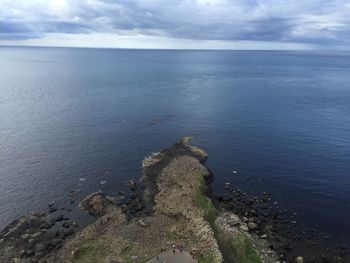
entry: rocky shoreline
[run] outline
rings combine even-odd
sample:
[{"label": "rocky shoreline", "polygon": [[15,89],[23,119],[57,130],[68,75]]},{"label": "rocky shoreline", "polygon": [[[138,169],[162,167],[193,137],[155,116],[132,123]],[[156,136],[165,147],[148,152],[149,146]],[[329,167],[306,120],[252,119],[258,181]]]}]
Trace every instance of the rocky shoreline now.
[{"label": "rocky shoreline", "polygon": [[278,256],[279,262],[295,262],[295,259],[302,257],[304,262],[349,262],[349,246],[335,244],[328,236],[314,229],[305,228],[299,223],[299,219],[297,214],[286,215],[279,207],[277,202],[271,200],[270,194],[265,192],[258,196],[249,194],[226,183],[224,194],[212,194],[211,197],[217,208],[231,212],[238,216],[242,221],[246,223],[251,236],[256,240],[265,240],[270,248],[275,251]]},{"label": "rocky shoreline", "polygon": [[[248,195],[242,191],[234,188],[229,184],[225,184],[225,193],[221,195],[210,192],[210,185],[213,175],[204,164],[208,156],[204,150],[189,144],[190,137],[184,137],[181,141],[144,159],[141,181],[129,180],[130,193],[119,192],[114,196],[107,196],[100,192],[92,193],[79,203],[79,207],[94,217],[95,221],[80,230],[78,224],[65,215],[68,209],[59,209],[51,203],[47,210],[26,215],[7,226],[0,234],[0,262],[49,263],[63,262],[100,263],[155,262],[161,257],[183,258],[173,262],[194,262],[205,263],[228,262],[282,262],[346,262],[346,249],[325,251],[316,248],[319,244],[309,237],[298,233],[293,219],[283,218],[269,203],[270,199],[267,193],[260,197]],[[75,193],[70,192],[71,203],[75,203]],[[306,246],[307,250],[299,249]]]}]

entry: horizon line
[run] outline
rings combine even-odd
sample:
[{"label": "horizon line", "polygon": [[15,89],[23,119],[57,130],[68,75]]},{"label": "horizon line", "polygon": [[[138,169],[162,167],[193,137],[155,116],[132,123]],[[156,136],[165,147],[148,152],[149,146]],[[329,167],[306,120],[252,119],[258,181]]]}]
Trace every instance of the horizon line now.
[{"label": "horizon line", "polygon": [[60,48],[83,49],[106,49],[113,50],[111,49],[120,50],[146,50],[153,51],[151,50],[158,51],[278,51],[302,51],[300,52],[307,51],[322,52],[326,51],[343,52],[349,52],[350,49],[291,49],[293,48],[287,49],[243,49],[217,48],[219,49],[211,48],[155,48],[141,48],[129,47],[131,48],[123,47],[96,47],[90,46],[92,47],[86,46],[62,46],[40,45],[4,45],[0,44],[0,47],[15,48]]}]

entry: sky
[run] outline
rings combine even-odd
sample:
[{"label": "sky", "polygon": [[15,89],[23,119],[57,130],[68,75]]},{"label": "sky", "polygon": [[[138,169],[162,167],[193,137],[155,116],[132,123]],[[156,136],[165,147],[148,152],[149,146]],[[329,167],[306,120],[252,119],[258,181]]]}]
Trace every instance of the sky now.
[{"label": "sky", "polygon": [[138,48],[215,49],[322,49],[333,50],[350,49],[350,0],[0,0],[0,45],[66,46],[77,47]]}]

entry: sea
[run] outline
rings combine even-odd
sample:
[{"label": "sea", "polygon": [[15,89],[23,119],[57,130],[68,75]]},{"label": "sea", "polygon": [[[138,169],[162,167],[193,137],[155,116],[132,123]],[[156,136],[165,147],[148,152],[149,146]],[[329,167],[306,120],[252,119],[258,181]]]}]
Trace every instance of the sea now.
[{"label": "sea", "polygon": [[111,194],[128,190],[128,180],[140,178],[142,171],[141,162],[143,158],[176,142],[184,135],[193,136],[193,143],[204,148],[209,154],[207,165],[214,174],[213,191],[222,193],[226,182],[251,194],[268,193],[281,210],[297,214],[301,225],[329,235],[337,242],[350,242],[350,53],[337,51],[237,51],[149,50],[64,48],[16,47],[0,47],[0,230],[13,220],[28,212],[45,209],[51,201],[63,206],[69,201],[69,191],[75,191],[79,198],[98,190]]}]

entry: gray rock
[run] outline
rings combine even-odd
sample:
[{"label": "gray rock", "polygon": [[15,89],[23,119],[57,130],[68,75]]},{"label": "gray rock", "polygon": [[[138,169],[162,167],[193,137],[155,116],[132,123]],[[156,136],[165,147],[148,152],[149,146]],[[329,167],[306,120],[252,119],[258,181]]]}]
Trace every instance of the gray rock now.
[{"label": "gray rock", "polygon": [[303,257],[299,256],[297,258],[296,256],[295,262],[298,263],[303,263],[304,261]]},{"label": "gray rock", "polygon": [[57,211],[57,209],[56,208],[51,206],[49,209],[49,213],[52,213]]},{"label": "gray rock", "polygon": [[257,224],[253,222],[249,222],[248,225],[249,230],[252,230],[250,231],[257,229]]},{"label": "gray rock", "polygon": [[63,232],[63,237],[67,237],[74,234],[74,233],[73,229],[69,228],[67,230],[66,228]]},{"label": "gray rock", "polygon": [[136,191],[137,187],[136,181],[132,179],[132,180],[129,181],[129,185],[131,190],[134,191]]},{"label": "gray rock", "polygon": [[53,222],[49,222],[45,221],[40,225],[40,229],[51,229],[54,225],[54,223]]},{"label": "gray rock", "polygon": [[116,204],[115,200],[102,194],[102,193],[97,192],[90,195],[80,202],[79,207],[82,209],[87,211],[92,215],[96,217],[101,216],[106,214],[109,210],[114,208]]},{"label": "gray rock", "polygon": [[240,229],[246,232],[249,230],[247,226],[246,225],[242,225],[241,224]]}]

